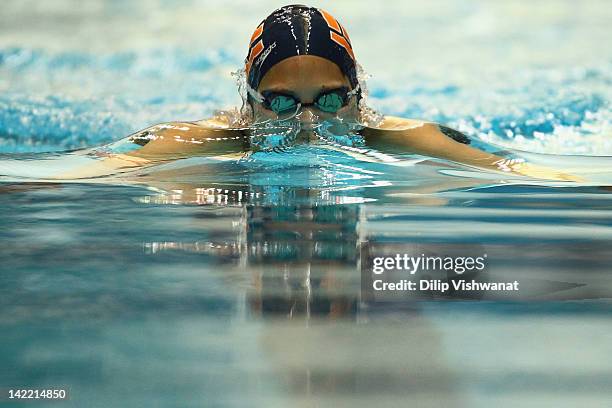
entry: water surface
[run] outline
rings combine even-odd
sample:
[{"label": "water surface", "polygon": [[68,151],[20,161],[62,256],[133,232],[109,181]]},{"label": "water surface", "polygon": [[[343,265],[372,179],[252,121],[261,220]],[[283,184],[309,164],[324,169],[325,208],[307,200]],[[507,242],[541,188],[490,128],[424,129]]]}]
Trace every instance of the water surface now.
[{"label": "water surface", "polygon": [[[610,97],[609,4],[589,1],[577,9],[573,2],[505,3],[436,1],[429,6],[386,1],[384,6],[342,1],[329,8],[349,28],[360,62],[375,76],[371,83],[372,104],[390,114],[434,120],[458,127],[484,146],[496,144],[541,164],[585,175],[584,183],[556,182],[482,171],[434,158],[398,154],[398,162],[364,159],[322,146],[293,146],[279,153],[261,152],[235,162],[191,157],[95,179],[52,180],[55,175],[92,164],[91,150],[62,152],[67,149],[97,148],[157,122],[205,118],[217,108],[239,103],[229,72],[240,65],[252,30],[277,4],[240,2],[223,10],[208,2],[93,2],[77,7],[70,1],[39,4],[8,1],[0,18],[0,328],[0,387],[69,386],[72,400],[64,403],[33,403],[38,406],[434,406],[599,406],[611,398],[612,290],[612,203],[610,184]],[[427,293],[392,302],[374,302],[362,293],[362,270],[369,255],[401,253],[488,254],[487,271],[469,276],[479,281],[520,280],[521,292]],[[367,28],[385,19],[378,29]]]}]

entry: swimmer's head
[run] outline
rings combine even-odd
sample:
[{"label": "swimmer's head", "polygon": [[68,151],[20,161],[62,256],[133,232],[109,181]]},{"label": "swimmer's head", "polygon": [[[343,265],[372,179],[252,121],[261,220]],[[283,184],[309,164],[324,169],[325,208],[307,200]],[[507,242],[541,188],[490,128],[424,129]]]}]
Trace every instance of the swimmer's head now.
[{"label": "swimmer's head", "polygon": [[301,5],[290,5],[279,8],[273,12],[261,22],[254,32],[250,40],[249,49],[245,62],[245,66],[248,83],[253,89],[257,89],[263,77],[273,66],[287,58],[303,55],[317,56],[332,62],[337,65],[350,82],[353,89],[358,85],[355,58],[349,37],[345,27],[326,11],[312,7]]},{"label": "swimmer's head", "polygon": [[[256,29],[251,38],[245,65],[249,101],[252,107],[255,118],[274,118],[292,112],[297,113],[298,108],[302,105],[299,115],[304,116],[302,121],[312,122],[329,117],[357,117],[357,107],[361,94],[357,73],[357,66],[350,40],[345,28],[333,16],[321,9],[300,5],[289,5],[276,10],[265,19]],[[283,97],[274,98],[277,94]]]}]

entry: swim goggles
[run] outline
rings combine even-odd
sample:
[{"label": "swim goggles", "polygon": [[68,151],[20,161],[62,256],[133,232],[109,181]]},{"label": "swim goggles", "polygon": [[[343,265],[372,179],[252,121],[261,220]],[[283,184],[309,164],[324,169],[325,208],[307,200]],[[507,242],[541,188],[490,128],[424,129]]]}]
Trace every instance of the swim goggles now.
[{"label": "swim goggles", "polygon": [[359,85],[352,90],[346,87],[342,87],[329,90],[324,90],[315,97],[313,103],[303,103],[293,95],[271,91],[265,91],[260,93],[249,86],[248,91],[250,96],[261,104],[266,108],[274,112],[278,115],[284,115],[296,112],[301,107],[313,106],[319,110],[328,113],[335,113],[343,107],[347,105],[351,97],[358,93]]}]

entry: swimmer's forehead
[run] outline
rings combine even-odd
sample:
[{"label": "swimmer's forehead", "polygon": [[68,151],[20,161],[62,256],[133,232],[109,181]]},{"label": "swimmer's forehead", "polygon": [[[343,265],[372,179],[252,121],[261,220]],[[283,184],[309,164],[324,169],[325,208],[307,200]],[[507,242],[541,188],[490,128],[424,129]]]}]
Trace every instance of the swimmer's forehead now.
[{"label": "swimmer's forehead", "polygon": [[[279,93],[294,94],[297,89],[286,85],[282,85],[278,84],[280,85],[275,85],[265,86],[261,88],[261,91],[275,92]],[[320,92],[328,90],[332,90],[348,86],[345,82],[338,81],[336,82],[330,83],[312,88]]]},{"label": "swimmer's forehead", "polygon": [[334,63],[317,56],[304,56],[294,56],[278,63],[269,70],[260,82],[259,91],[267,90],[282,93],[305,95],[313,94],[313,96],[322,91],[344,87],[350,87],[350,82],[337,65]]}]

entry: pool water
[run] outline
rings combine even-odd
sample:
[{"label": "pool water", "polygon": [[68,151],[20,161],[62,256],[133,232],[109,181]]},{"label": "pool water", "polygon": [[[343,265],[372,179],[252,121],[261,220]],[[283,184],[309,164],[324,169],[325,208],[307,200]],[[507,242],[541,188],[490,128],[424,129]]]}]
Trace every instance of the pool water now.
[{"label": "pool water", "polygon": [[[434,2],[427,6],[389,2],[383,7],[339,1],[331,11],[345,22],[364,66],[376,76],[370,82],[372,104],[386,113],[441,121],[467,132],[479,145],[502,149],[538,163],[583,174],[585,182],[557,182],[483,171],[447,161],[397,152],[371,161],[338,144],[298,145],[228,161],[195,156],[96,178],[52,180],[52,175],[96,161],[89,153],[149,125],[163,121],[199,119],[239,101],[229,73],[240,64],[250,31],[278,3],[241,3],[222,11],[209,2],[91,2],[81,8],[62,1],[48,5],[8,2],[0,20],[0,209],[0,387],[67,387],[71,398],[65,403],[37,402],[37,406],[145,407],[202,406],[600,406],[611,398],[612,306],[612,174],[610,137],[611,55],[603,40],[609,37],[609,6],[593,1],[576,12],[571,2],[502,4]],[[520,292],[426,292],[396,301],[372,301],[362,286],[370,256],[409,253],[488,255],[486,272],[469,276],[481,282],[521,281]],[[389,41],[388,63],[375,53],[383,39]],[[389,21],[375,33],[366,24],[385,15]],[[421,64],[405,64],[405,51]],[[42,17],[43,25],[28,24]]]}]

